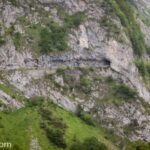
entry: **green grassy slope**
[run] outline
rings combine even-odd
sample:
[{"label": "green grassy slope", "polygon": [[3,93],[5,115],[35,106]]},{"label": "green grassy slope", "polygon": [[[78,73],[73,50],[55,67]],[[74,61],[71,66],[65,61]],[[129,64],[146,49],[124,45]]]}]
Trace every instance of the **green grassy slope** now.
[{"label": "green grassy slope", "polygon": [[[31,139],[38,139],[39,144],[43,150],[58,150],[62,149],[53,145],[48,139],[46,135],[46,134],[42,128],[40,128],[40,119],[39,106],[34,106],[30,107],[28,106],[26,107],[11,113],[6,113],[0,112],[0,141],[9,142],[11,142],[13,146],[12,150],[18,150],[16,149],[23,150],[29,150],[30,148]],[[51,104],[48,104],[47,108],[51,111],[52,111],[54,115],[63,119],[63,121],[67,126],[66,132],[64,137],[67,144],[67,150],[73,142],[74,136],[78,140],[83,141],[85,138],[90,137],[95,137],[101,142],[108,146],[109,150],[117,150],[117,148],[110,142],[104,138],[104,134],[102,133],[100,129],[87,125],[73,114],[66,111],[61,108],[58,107]]]}]

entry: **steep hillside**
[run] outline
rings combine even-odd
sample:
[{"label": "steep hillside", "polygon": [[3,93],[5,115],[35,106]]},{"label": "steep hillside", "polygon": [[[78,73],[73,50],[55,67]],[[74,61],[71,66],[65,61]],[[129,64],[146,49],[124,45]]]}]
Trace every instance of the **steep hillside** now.
[{"label": "steep hillside", "polygon": [[[149,22],[150,2],[146,0],[43,0],[0,0],[0,107],[2,119],[0,121],[0,131],[2,135],[1,140],[9,139],[16,148],[25,150],[30,149],[35,149],[34,146],[40,149],[60,149],[53,143],[53,139],[46,133],[55,134],[51,128],[56,128],[53,124],[57,119],[63,120],[67,127],[63,126],[63,122],[58,121],[64,128],[62,133],[66,142],[64,145],[62,136],[60,142],[62,146],[66,145],[68,150],[70,148],[74,138],[79,142],[74,145],[78,145],[77,149],[88,149],[84,146],[89,144],[87,137],[97,137],[93,141],[99,146],[105,146],[109,149],[120,149],[133,150],[140,146],[145,150],[149,149],[150,135],[150,29]],[[57,106],[47,103],[41,107],[37,104],[31,104],[33,99],[35,103],[40,103],[39,97],[47,101],[53,101]],[[43,112],[53,117],[43,119],[43,128],[40,128],[40,123]],[[51,111],[44,110],[46,104]],[[22,148],[17,145],[18,141],[23,145]],[[89,127],[86,123],[90,124],[95,127]],[[51,119],[53,125],[48,125]],[[25,141],[21,138],[24,134]],[[74,113],[75,115],[69,113]]]},{"label": "steep hillside", "polygon": [[[38,104],[38,105],[34,103],[27,105],[26,107],[14,112],[8,114],[2,113],[0,113],[1,120],[0,123],[0,140],[3,141],[7,141],[12,143],[12,149],[16,149],[23,150],[32,149],[41,150],[39,149],[48,150],[55,150],[53,149],[59,150],[67,147],[67,149],[71,149],[72,144],[79,142],[81,142],[88,138],[92,138],[94,137],[107,146],[102,146],[104,150],[108,147],[108,149],[116,150],[117,150],[117,147],[116,147],[103,136],[105,136],[103,132],[95,127],[90,126],[86,124],[74,115],[68,112],[67,112],[60,108],[55,106],[56,105],[48,103],[42,105],[42,107]],[[46,122],[50,122],[47,125],[47,126],[51,127],[55,132],[50,131],[52,130],[47,131],[46,127]],[[57,136],[56,134],[55,131],[59,131]],[[57,142],[53,140],[55,140],[56,138]],[[52,137],[48,136],[52,135]],[[40,100],[39,97],[38,100]],[[46,134],[45,132],[46,129]]]}]

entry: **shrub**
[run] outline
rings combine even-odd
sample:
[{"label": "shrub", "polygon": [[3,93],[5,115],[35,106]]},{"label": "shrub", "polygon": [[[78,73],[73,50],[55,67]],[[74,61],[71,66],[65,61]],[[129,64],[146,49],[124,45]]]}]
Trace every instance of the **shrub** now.
[{"label": "shrub", "polygon": [[62,68],[58,68],[56,71],[58,75],[64,75],[65,70]]},{"label": "shrub", "polygon": [[5,38],[1,36],[0,37],[0,46],[6,43]]},{"label": "shrub", "polygon": [[14,144],[12,149],[15,150],[20,150],[21,149],[19,144]]},{"label": "shrub", "polygon": [[104,16],[100,19],[100,25],[104,27],[110,26],[109,25],[108,17],[106,15]]},{"label": "shrub", "polygon": [[85,20],[85,13],[83,12],[78,12],[70,16],[70,15],[66,13],[63,9],[59,8],[58,10],[58,14],[64,21],[64,27],[65,29],[76,28]]},{"label": "shrub", "polygon": [[108,83],[113,83],[114,82],[114,78],[113,80],[112,76],[107,76],[109,77],[106,77],[105,81]]},{"label": "shrub", "polygon": [[78,142],[73,143],[70,148],[70,150],[85,150],[84,147],[83,143],[79,142],[81,141],[76,141]]},{"label": "shrub", "polygon": [[91,92],[91,85],[90,87],[91,83],[91,82],[88,76],[85,75],[81,76],[80,81],[81,82],[76,82],[78,83],[74,82],[73,78],[72,78],[68,76],[68,80],[69,78],[68,82],[69,81],[72,83],[75,83],[71,85],[73,86],[70,87],[74,88],[74,87],[78,90],[86,94],[90,94]]},{"label": "shrub", "polygon": [[95,123],[93,119],[90,114],[83,113],[80,118],[87,124],[93,126],[95,126]]},{"label": "shrub", "polygon": [[36,96],[34,97],[30,97],[32,98],[28,99],[28,105],[31,107],[37,106],[41,106],[44,100],[43,97],[40,97]]},{"label": "shrub", "polygon": [[115,87],[115,92],[113,93],[117,96],[116,97],[127,100],[132,99],[134,99],[137,94],[136,91],[126,85],[122,84],[118,85]]},{"label": "shrub", "polygon": [[108,35],[106,36],[110,37],[111,35],[111,33],[118,34],[119,34],[121,30],[117,27],[117,25],[113,23],[113,21],[109,19],[107,15],[103,15],[105,16],[101,17],[100,22],[100,26],[104,27],[106,30]]},{"label": "shrub", "polygon": [[51,121],[52,119],[52,112],[48,109],[43,108],[45,109],[43,109],[42,107],[39,111],[41,116],[43,120],[47,120]]},{"label": "shrub", "polygon": [[12,36],[14,32],[15,28],[14,29],[14,25],[11,25],[9,28],[5,29],[6,36],[7,35],[11,35]]},{"label": "shrub", "polygon": [[108,149],[104,144],[100,142],[94,137],[90,137],[90,138],[85,139],[83,143],[82,143],[78,141],[75,143],[71,145],[70,150],[108,150]]},{"label": "shrub", "polygon": [[23,39],[21,33],[17,32],[13,35],[13,42],[17,50],[19,50],[21,47],[23,43]]},{"label": "shrub", "polygon": [[40,48],[42,53],[47,53],[57,51],[61,51],[68,50],[68,46],[66,42],[66,32],[64,28],[51,21],[48,25],[49,29],[45,28],[41,30],[40,37],[41,39],[39,43]]},{"label": "shrub", "polygon": [[143,61],[136,61],[135,64],[137,67],[140,74],[144,77],[146,76],[146,71],[147,73],[145,65]]},{"label": "shrub", "polygon": [[41,120],[40,127],[44,130],[45,130],[47,136],[50,142],[51,142],[58,147],[65,148],[66,148],[66,143],[64,137],[65,132],[67,127],[65,123],[62,122],[64,121],[60,118],[54,117],[52,111],[50,111],[50,110],[46,108],[42,108],[38,111],[40,112],[42,121]]},{"label": "shrub", "polygon": [[0,121],[0,128],[4,128],[4,126]]},{"label": "shrub", "polygon": [[97,150],[107,150],[107,147],[102,143],[98,141],[95,137],[90,137],[92,138],[88,138],[84,141],[85,149],[88,150],[92,150],[90,149]]},{"label": "shrub", "polygon": [[83,110],[81,106],[79,105],[78,105],[76,110],[76,114],[78,117],[82,117],[81,116],[83,112]]},{"label": "shrub", "polygon": [[53,128],[58,128],[62,130],[64,134],[66,128],[67,128],[66,124],[62,122],[64,121],[60,118],[54,118],[51,120],[51,124],[55,127]]},{"label": "shrub", "polygon": [[82,76],[80,80],[80,82],[81,86],[86,87],[88,87],[90,84],[91,83],[88,77],[89,76]]},{"label": "shrub", "polygon": [[14,6],[18,6],[18,0],[10,0],[10,1]]},{"label": "shrub", "polygon": [[93,119],[90,114],[84,112],[81,106],[79,104],[77,107],[76,115],[87,124],[90,125],[95,126],[95,123]]},{"label": "shrub", "polygon": [[83,21],[85,17],[84,13],[82,12],[77,12],[77,13],[71,16],[70,16],[66,14],[64,18],[65,26],[67,28],[77,28]]},{"label": "shrub", "polygon": [[62,148],[66,148],[66,144],[63,135],[64,137],[64,134],[61,130],[60,128],[60,130],[56,129],[57,130],[51,129],[46,129],[46,133],[48,138],[49,138],[51,142],[57,146]]},{"label": "shrub", "polygon": [[141,60],[137,61],[136,60],[135,64],[137,67],[139,72],[144,79],[147,77],[149,78],[150,76],[150,64],[147,63]]},{"label": "shrub", "polygon": [[129,144],[128,145],[126,148],[126,150],[149,150],[150,148],[150,144],[144,141],[138,140],[140,141],[136,141]]}]

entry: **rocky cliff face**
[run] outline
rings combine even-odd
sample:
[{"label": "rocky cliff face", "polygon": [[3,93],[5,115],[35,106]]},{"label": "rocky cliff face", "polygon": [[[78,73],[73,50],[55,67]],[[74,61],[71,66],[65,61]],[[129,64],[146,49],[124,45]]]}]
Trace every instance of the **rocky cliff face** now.
[{"label": "rocky cliff face", "polygon": [[[127,138],[131,140],[143,139],[150,142],[150,117],[148,109],[150,102],[150,91],[144,83],[134,62],[136,61],[137,57],[134,53],[131,41],[125,31],[126,30],[118,17],[109,15],[105,21],[105,18],[107,10],[103,0],[41,0],[13,1],[0,1],[0,55],[1,85],[11,85],[15,89],[21,93],[17,94],[29,98],[35,96],[42,96],[53,101],[68,110],[75,112],[79,103],[83,108],[84,110],[91,113],[94,118],[98,121],[100,125],[108,129],[114,130],[116,134]],[[53,20],[55,22],[62,28],[65,24],[65,20],[63,16],[65,14],[72,16],[80,12],[84,13],[84,20],[76,27],[68,27],[66,35],[66,40],[70,50],[45,53],[46,54],[40,53],[38,43],[40,39],[39,38],[38,29],[46,27],[49,20]],[[109,78],[111,76],[116,84],[125,84],[136,91],[138,95],[131,100],[125,100],[121,103],[117,104],[113,101],[110,103],[104,99],[109,92],[109,87],[112,86],[105,82],[105,78]],[[12,95],[1,88],[0,93],[0,98],[5,105],[19,108],[23,106],[24,102],[19,101],[19,98]],[[88,70],[87,76],[91,82],[90,86],[92,92],[78,91],[75,87],[71,87],[71,84],[78,84],[84,74],[82,70]],[[135,7],[135,11],[139,13],[143,16],[145,12],[148,17],[150,1],[135,1],[131,4]],[[150,34],[148,25],[145,25],[141,17],[136,20],[141,25],[141,29],[145,35],[145,40],[149,45]],[[68,83],[65,77],[70,76],[75,82]],[[63,74],[58,73],[59,68],[63,68]],[[142,59],[145,58],[149,61],[149,57],[146,53]],[[102,82],[96,81],[93,79],[98,78],[102,78]],[[71,91],[65,90],[66,86],[73,89]],[[126,129],[132,127],[132,131]],[[112,97],[109,99],[116,99],[118,98]],[[105,23],[109,22],[109,25]],[[146,6],[146,11],[144,11]]]}]

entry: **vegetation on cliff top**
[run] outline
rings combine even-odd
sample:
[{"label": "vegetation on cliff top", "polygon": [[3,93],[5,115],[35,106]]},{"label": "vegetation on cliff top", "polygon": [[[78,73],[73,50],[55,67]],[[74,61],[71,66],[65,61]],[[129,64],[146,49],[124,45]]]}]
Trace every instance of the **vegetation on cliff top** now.
[{"label": "vegetation on cliff top", "polygon": [[84,13],[80,12],[79,12],[75,14],[71,16],[70,16],[66,13],[61,13],[63,21],[64,19],[64,24],[65,25],[61,26],[56,23],[57,22],[51,21],[47,24],[47,28],[43,28],[40,33],[40,39],[41,39],[39,43],[40,48],[42,53],[47,53],[51,52],[60,51],[68,50],[70,49],[67,43],[67,33],[68,29],[72,28],[76,28],[80,25],[84,18]]},{"label": "vegetation on cliff top", "polygon": [[141,31],[139,24],[137,22],[134,12],[131,7],[127,0],[109,0],[106,2],[104,2],[107,10],[107,14],[114,15],[118,16],[120,20],[122,25],[125,27],[125,31],[128,36],[129,37],[132,44],[133,49],[135,54],[139,56],[141,56],[147,49],[147,48],[144,37],[143,33]]}]

